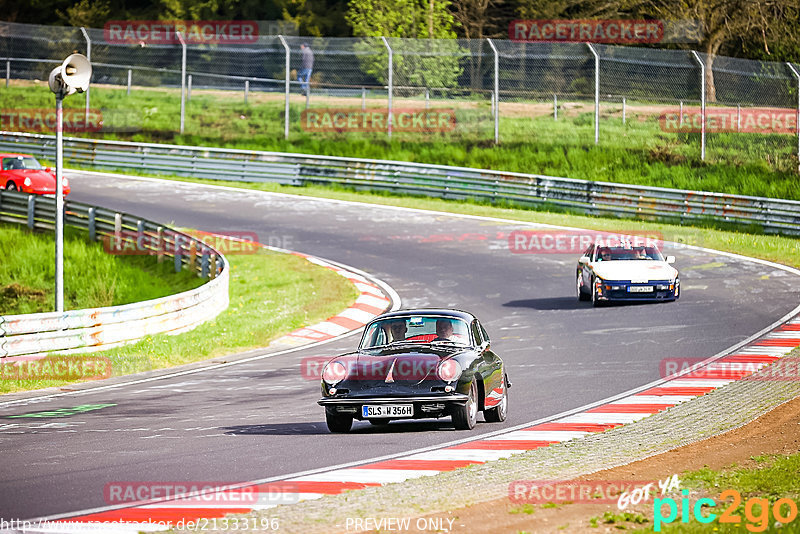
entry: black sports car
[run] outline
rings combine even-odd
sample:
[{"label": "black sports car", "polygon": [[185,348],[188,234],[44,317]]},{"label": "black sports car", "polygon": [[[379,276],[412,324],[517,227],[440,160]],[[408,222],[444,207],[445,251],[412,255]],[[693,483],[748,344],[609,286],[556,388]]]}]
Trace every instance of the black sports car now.
[{"label": "black sports car", "polygon": [[325,408],[327,426],[333,432],[349,432],[353,419],[366,420],[373,424],[385,424],[394,419],[410,419],[451,417],[456,429],[474,429],[478,411],[483,411],[486,422],[500,422],[505,420],[508,406],[507,390],[510,386],[502,361],[490,348],[489,336],[476,318],[470,313],[448,309],[417,309],[391,312],[377,317],[367,325],[357,351],[338,356],[328,361],[323,369],[321,385],[323,397],[317,403]]}]

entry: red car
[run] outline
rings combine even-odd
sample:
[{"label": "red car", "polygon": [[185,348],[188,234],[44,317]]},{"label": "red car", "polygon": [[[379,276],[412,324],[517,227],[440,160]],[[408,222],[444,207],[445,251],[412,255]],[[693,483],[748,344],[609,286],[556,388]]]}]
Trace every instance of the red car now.
[{"label": "red car", "polygon": [[[0,187],[10,191],[19,191],[27,193],[55,195],[56,191],[56,181],[55,170],[50,168],[44,168],[32,155],[11,153],[0,153]],[[70,191],[69,183],[66,177],[63,177],[63,195],[68,195]]]}]

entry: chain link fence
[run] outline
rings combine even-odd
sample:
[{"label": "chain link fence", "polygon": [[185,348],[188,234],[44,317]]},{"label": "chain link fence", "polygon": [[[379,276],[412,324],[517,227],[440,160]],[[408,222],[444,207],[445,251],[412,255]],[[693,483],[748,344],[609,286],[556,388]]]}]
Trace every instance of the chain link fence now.
[{"label": "chain link fence", "polygon": [[[103,131],[173,133],[181,123],[180,88],[185,85],[185,133],[199,135],[246,135],[279,138],[329,137],[337,139],[460,140],[482,143],[548,144],[553,146],[637,150],[672,163],[706,161],[734,163],[762,161],[778,170],[798,169],[800,100],[798,94],[800,65],[719,57],[710,58],[690,51],[579,43],[518,42],[506,40],[427,40],[388,38],[328,38],[265,36],[246,44],[186,44],[186,68],[181,65],[182,45],[177,41],[166,43],[109,41],[103,30],[0,23],[0,72],[7,87],[36,85],[44,93],[49,71],[71,52],[91,53],[92,69],[91,107],[103,110]],[[308,92],[297,78],[303,65],[302,43],[313,51],[314,61]],[[0,94],[5,120],[15,101]],[[82,106],[79,97],[64,104]]]}]

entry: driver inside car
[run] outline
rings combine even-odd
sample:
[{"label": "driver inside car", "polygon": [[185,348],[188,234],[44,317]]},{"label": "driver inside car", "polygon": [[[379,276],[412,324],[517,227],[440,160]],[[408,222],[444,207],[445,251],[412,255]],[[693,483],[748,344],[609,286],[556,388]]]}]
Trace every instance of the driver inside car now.
[{"label": "driver inside car", "polygon": [[438,319],[436,322],[436,331],[437,337],[432,340],[435,341],[448,341],[452,338],[454,329],[453,324],[450,320],[444,319]]}]

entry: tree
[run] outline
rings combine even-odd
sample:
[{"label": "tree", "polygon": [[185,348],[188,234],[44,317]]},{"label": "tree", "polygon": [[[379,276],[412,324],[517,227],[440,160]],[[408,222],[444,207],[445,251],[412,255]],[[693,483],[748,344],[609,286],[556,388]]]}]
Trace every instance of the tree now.
[{"label": "tree", "polygon": [[[455,40],[455,21],[448,0],[350,0],[346,18],[353,30],[354,36],[373,37],[407,38],[403,40],[393,39],[393,67],[397,85],[408,85],[430,87],[453,87],[463,70],[459,65],[459,56],[465,56],[468,52],[462,49]],[[387,83],[388,53],[378,41],[373,40],[355,44],[362,70],[383,83]]]},{"label": "tree", "polygon": [[714,60],[724,46],[733,44],[744,36],[756,36],[766,47],[770,40],[786,39],[786,35],[796,31],[798,7],[799,0],[635,0],[626,0],[614,9],[629,10],[635,16],[668,20],[697,20],[701,22],[704,32],[700,47],[705,54],[706,88],[706,97],[709,102],[717,101],[713,70]]}]

